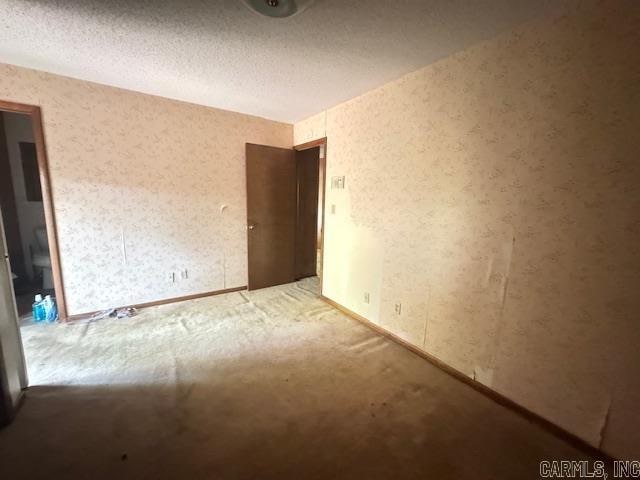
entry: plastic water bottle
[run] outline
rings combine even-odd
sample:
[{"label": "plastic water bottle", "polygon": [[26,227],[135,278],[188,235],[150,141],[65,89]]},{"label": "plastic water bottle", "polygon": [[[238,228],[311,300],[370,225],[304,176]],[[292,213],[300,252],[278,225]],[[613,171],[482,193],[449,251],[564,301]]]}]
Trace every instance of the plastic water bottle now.
[{"label": "plastic water bottle", "polygon": [[54,299],[50,295],[46,295],[45,299],[43,301],[45,312],[45,320],[51,323],[57,321],[57,310]]},{"label": "plastic water bottle", "polygon": [[45,306],[41,294],[37,294],[35,297],[35,300],[32,306],[33,322],[40,322],[45,321],[46,317]]}]

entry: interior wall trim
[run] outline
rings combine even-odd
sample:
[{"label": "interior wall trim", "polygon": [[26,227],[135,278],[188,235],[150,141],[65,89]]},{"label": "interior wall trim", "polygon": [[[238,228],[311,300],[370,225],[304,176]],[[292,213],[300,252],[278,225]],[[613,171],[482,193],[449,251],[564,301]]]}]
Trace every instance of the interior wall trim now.
[{"label": "interior wall trim", "polygon": [[[299,151],[311,148],[318,146],[326,145],[327,141],[327,137],[325,137],[314,140],[298,145],[294,146],[295,150]],[[325,153],[325,158],[326,156],[326,151]]]},{"label": "interior wall trim", "polygon": [[[247,286],[242,286],[226,289],[218,290],[195,294],[178,297],[174,297],[150,302],[115,307],[116,309],[127,308],[133,308],[140,309],[167,304],[175,303],[206,297],[247,290]],[[93,311],[85,313],[68,316],[68,322],[86,320],[101,311]]]},{"label": "interior wall trim", "polygon": [[429,362],[444,372],[474,389],[499,404],[511,410],[547,431],[553,435],[595,459],[604,461],[608,466],[612,468],[613,461],[617,459],[588,443],[579,437],[545,418],[535,413],[498,392],[473,379],[434,356],[419,348],[391,332],[377,325],[366,318],[354,312],[335,301],[323,295],[319,295],[321,299],[353,319],[363,324],[378,334],[396,343]]},{"label": "interior wall trim", "polygon": [[58,238],[54,205],[53,201],[48,162],[45,145],[44,132],[40,106],[17,103],[0,99],[0,111],[25,114],[30,117],[35,142],[45,218],[45,222],[50,254],[53,280],[59,319],[65,322],[67,318],[67,312],[63,278],[60,260]]}]

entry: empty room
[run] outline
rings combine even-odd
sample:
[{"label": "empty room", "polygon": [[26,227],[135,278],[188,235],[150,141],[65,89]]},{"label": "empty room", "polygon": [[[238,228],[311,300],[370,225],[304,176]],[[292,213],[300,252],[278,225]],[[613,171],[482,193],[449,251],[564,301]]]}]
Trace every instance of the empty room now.
[{"label": "empty room", "polygon": [[633,0],[404,0],[157,0],[0,0],[0,479],[457,479],[640,478],[640,2]]}]

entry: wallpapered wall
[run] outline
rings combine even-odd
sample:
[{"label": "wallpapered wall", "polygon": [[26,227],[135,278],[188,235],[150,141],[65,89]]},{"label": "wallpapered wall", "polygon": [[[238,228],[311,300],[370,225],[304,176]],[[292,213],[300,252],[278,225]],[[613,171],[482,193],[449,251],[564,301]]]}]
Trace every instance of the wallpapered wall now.
[{"label": "wallpapered wall", "polygon": [[[637,131],[640,119],[640,3],[620,1],[579,7],[557,19],[540,20],[470,48],[295,125],[294,144],[327,135],[327,176],[346,175],[345,190],[327,189],[323,294],[396,334],[483,383],[616,456],[640,456],[640,325],[640,136]],[[370,292],[370,303],[364,303],[364,292]],[[395,313],[395,303],[401,303],[400,315]]]},{"label": "wallpapered wall", "polygon": [[[6,65],[0,64],[0,99],[41,106],[58,229],[64,286],[70,314],[246,285],[245,142],[291,147],[293,126],[244,115],[183,103]],[[169,272],[176,272],[177,282],[169,282]],[[188,270],[188,279],[180,278],[179,271]]]}]

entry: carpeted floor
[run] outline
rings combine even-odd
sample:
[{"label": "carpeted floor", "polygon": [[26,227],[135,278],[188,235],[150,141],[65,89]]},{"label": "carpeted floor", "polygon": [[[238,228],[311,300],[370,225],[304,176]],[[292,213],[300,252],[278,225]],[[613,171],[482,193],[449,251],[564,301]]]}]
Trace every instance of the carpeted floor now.
[{"label": "carpeted floor", "polygon": [[0,478],[17,479],[303,479],[537,479],[540,459],[585,459],[583,454],[397,345],[381,337],[318,299],[316,279],[259,291],[236,293],[147,309],[132,319],[108,319],[88,323],[57,325],[31,325],[22,328],[32,387],[15,423],[0,431]]}]

